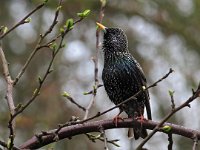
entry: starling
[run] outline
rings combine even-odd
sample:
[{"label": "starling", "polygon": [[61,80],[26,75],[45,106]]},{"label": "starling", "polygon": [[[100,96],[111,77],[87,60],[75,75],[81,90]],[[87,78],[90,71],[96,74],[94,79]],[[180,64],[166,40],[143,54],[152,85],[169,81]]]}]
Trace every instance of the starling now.
[{"label": "starling", "polygon": [[[98,27],[104,31],[103,41],[104,61],[104,66],[102,74],[102,78],[106,92],[112,102],[116,105],[124,101],[132,96],[142,89],[144,85],[146,88],[146,79],[142,70],[139,64],[131,54],[128,49],[128,43],[127,38],[125,34],[122,29],[118,28],[110,28],[106,27],[99,23],[97,23]],[[144,107],[146,107],[147,115],[148,119],[152,120],[151,115],[151,110],[149,100],[149,94],[147,89],[139,94],[136,98],[131,100],[124,104],[119,107],[120,112],[125,111],[129,118],[142,118],[144,113]],[[140,137],[145,138],[147,135],[147,131],[142,126],[133,129],[134,133],[134,137],[136,140]]]}]

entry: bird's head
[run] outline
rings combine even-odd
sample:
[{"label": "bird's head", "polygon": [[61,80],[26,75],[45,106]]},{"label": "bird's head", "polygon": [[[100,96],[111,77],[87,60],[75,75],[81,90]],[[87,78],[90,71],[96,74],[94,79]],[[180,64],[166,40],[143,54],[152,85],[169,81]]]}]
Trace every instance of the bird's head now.
[{"label": "bird's head", "polygon": [[118,52],[127,52],[128,50],[128,43],[127,38],[125,34],[122,29],[118,28],[110,28],[106,27],[99,23],[97,23],[98,27],[102,30],[103,30],[104,34],[103,39],[103,49],[104,51],[109,53],[109,52],[113,53]]}]

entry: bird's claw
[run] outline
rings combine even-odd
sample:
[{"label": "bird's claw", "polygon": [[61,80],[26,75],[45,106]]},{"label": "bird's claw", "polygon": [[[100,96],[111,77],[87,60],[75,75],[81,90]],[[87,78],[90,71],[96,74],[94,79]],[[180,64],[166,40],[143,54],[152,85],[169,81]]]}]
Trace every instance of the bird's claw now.
[{"label": "bird's claw", "polygon": [[117,116],[113,118],[113,121],[116,127],[117,127],[118,121],[119,120],[125,121],[124,120],[122,117],[118,116]]}]

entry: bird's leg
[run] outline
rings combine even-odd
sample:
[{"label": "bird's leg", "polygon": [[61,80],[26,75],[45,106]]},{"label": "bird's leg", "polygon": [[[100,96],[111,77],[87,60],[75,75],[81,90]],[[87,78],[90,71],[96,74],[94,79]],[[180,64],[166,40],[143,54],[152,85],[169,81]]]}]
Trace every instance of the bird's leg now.
[{"label": "bird's leg", "polygon": [[143,121],[146,120],[146,117],[145,119],[143,115],[136,117],[135,119],[140,121],[141,123],[145,122]]},{"label": "bird's leg", "polygon": [[143,114],[140,114],[140,116],[135,117],[135,119],[140,121],[141,126],[141,128],[143,124],[146,119],[147,118],[144,118]]},{"label": "bird's leg", "polygon": [[123,111],[124,110],[120,109],[120,112],[117,114],[118,115],[113,118],[113,123],[114,121],[116,128],[117,126],[118,120],[123,120],[121,121],[125,120],[123,118],[119,116]]}]

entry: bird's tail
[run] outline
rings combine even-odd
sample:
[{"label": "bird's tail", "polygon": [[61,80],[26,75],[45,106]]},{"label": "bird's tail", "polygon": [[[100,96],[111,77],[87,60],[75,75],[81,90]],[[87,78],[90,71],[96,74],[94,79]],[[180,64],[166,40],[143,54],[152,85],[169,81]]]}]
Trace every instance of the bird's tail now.
[{"label": "bird's tail", "polygon": [[148,134],[146,129],[142,127],[140,128],[129,128],[128,133],[128,138],[134,138],[135,140],[139,139],[139,137],[143,138],[143,139],[147,137]]}]

